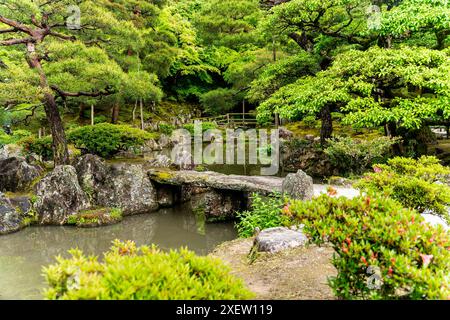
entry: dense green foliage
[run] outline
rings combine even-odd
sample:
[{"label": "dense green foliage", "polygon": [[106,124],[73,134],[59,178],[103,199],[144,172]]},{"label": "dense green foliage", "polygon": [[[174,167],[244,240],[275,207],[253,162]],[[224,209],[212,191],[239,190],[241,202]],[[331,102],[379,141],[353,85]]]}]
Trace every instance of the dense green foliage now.
[{"label": "dense green foliage", "polygon": [[375,172],[366,174],[355,186],[366,192],[373,193],[380,195],[388,196],[400,202],[404,207],[417,209],[419,212],[430,211],[432,213],[440,215],[450,221],[450,217],[447,208],[450,204],[450,187],[448,184],[450,180],[450,168],[439,165],[439,160],[433,157],[422,157],[418,160],[403,158],[396,158],[389,160],[387,164],[377,164],[374,168]]},{"label": "dense green foliage", "polygon": [[391,154],[391,146],[399,140],[385,137],[376,138],[372,140],[365,140],[353,139],[349,137],[337,137],[337,138],[329,140],[329,144],[324,151],[328,155],[330,160],[335,167],[339,169],[342,174],[360,174],[371,169],[373,165],[386,162],[389,158]]},{"label": "dense green foliage", "polygon": [[32,155],[34,154],[41,157],[43,161],[49,161],[53,159],[52,138],[49,136],[41,138],[40,139],[33,136],[30,136],[20,141],[19,143],[23,148],[23,153],[26,155]]},{"label": "dense green foliage", "polygon": [[8,144],[14,144],[20,141],[21,140],[31,136],[33,134],[32,133],[26,130],[15,130],[11,136],[7,134],[2,131],[0,131],[0,147],[1,147]]},{"label": "dense green foliage", "polygon": [[253,236],[255,233],[255,229],[263,230],[269,228],[281,226],[287,221],[286,217],[281,214],[284,203],[283,197],[277,197],[265,199],[257,194],[252,195],[251,210],[247,211],[239,212],[237,214],[238,223],[236,225],[237,230],[240,237],[247,238]]},{"label": "dense green foliage", "polygon": [[177,251],[163,252],[155,247],[138,247],[132,242],[122,243],[117,240],[110,251],[106,253],[102,262],[96,257],[88,257],[78,250],[70,250],[72,257],[68,259],[59,257],[56,264],[43,269],[50,288],[46,292],[46,297],[50,299],[79,300],[190,300],[218,300],[247,299],[253,296],[245,287],[242,282],[229,274],[229,269],[220,261],[213,258],[196,256],[193,252],[183,249]]},{"label": "dense green foliage", "polygon": [[109,158],[121,151],[125,151],[129,149],[136,149],[140,147],[148,140],[153,138],[155,136],[145,131],[124,125],[116,125],[105,123],[94,125],[95,126],[87,126],[74,129],[68,132],[68,140],[75,145],[75,147],[83,150],[88,153],[95,154],[107,158]]},{"label": "dense green foliage", "polygon": [[450,271],[450,235],[441,228],[434,228],[425,223],[422,217],[414,211],[404,208],[395,201],[388,198],[374,198],[363,196],[353,199],[333,198],[324,195],[311,201],[294,201],[289,209],[297,222],[305,225],[305,230],[314,242],[319,244],[330,242],[336,252],[332,261],[338,272],[337,276],[330,279],[330,284],[337,296],[346,299],[447,299],[450,294],[450,285],[448,275]]}]

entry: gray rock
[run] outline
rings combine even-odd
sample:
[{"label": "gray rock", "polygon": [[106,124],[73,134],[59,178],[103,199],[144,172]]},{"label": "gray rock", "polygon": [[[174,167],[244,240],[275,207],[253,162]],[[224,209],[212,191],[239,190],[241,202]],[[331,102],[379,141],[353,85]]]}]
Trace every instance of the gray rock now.
[{"label": "gray rock", "polygon": [[80,158],[75,165],[76,170],[79,183],[83,191],[85,192],[92,204],[98,204],[98,190],[104,186],[108,180],[108,173],[109,175],[108,167],[103,159],[95,155],[87,154]]},{"label": "gray rock", "polygon": [[78,180],[83,190],[89,198],[92,204],[103,207],[117,207],[122,209],[124,215],[128,215],[153,211],[158,208],[158,204],[156,191],[147,175],[146,170],[143,165],[122,163],[113,165],[108,165],[100,157],[92,155],[86,155],[79,159],[75,166],[78,176]]},{"label": "gray rock", "polygon": [[293,137],[294,136],[293,132],[283,127],[280,127],[279,130],[279,137],[282,139],[289,139]]},{"label": "gray rock", "polygon": [[169,168],[173,166],[174,164],[170,158],[168,156],[159,154],[161,155],[157,155],[155,158],[148,161],[149,166],[156,168]]},{"label": "gray rock", "polygon": [[282,185],[283,179],[278,177],[262,176],[250,176],[228,175],[210,171],[204,172],[190,171],[188,170],[176,171],[164,169],[150,169],[148,172],[150,179],[161,184],[175,185],[180,186],[187,185],[202,188],[212,188],[218,190],[226,190],[241,191],[244,193],[258,193],[262,195],[269,195],[275,192],[280,193]]},{"label": "gray rock", "polygon": [[8,198],[6,198],[0,191],[0,235],[2,235],[18,231],[22,228],[22,218],[20,214],[14,207]]},{"label": "gray rock", "polygon": [[235,213],[239,211],[247,209],[247,198],[235,191],[214,190],[214,189],[207,192],[205,196],[204,206],[204,210],[206,217],[207,221],[223,221],[231,219],[235,217]]},{"label": "gray rock", "polygon": [[88,209],[90,205],[88,198],[80,186],[75,168],[72,166],[57,166],[54,170],[42,179],[35,187],[37,199],[34,206],[41,224],[50,224],[59,225],[64,224],[69,216],[75,214],[81,210]]},{"label": "gray rock", "polygon": [[292,229],[284,227],[277,227],[275,228],[265,229],[258,234],[255,239],[255,245],[260,252],[264,252],[273,253],[292,248],[303,246],[308,242],[308,238],[304,235],[301,229]]},{"label": "gray rock", "polygon": [[20,157],[21,153],[21,149],[19,146],[15,145],[5,145],[2,147],[0,147],[0,160],[2,160],[14,157]]},{"label": "gray rock", "polygon": [[143,165],[138,165],[121,164],[117,165],[113,165],[109,168],[107,178],[101,185],[96,187],[98,205],[109,207],[117,207],[122,209],[124,215],[128,215],[151,212],[158,209],[158,204],[156,191],[152,183],[147,175]]},{"label": "gray rock", "polygon": [[314,194],[314,190],[313,179],[300,169],[297,173],[293,174],[288,174],[283,182],[282,187],[282,193],[288,195],[291,199],[305,200],[311,200]]},{"label": "gray rock", "polygon": [[28,164],[23,158],[12,157],[4,160],[0,160],[0,191],[7,192],[17,192],[24,191],[29,188],[31,184],[34,180],[42,175],[43,171],[42,167]]},{"label": "gray rock", "polygon": [[171,140],[167,135],[163,134],[161,134],[158,140],[158,143],[161,149],[168,148],[172,146],[173,146],[173,142]]}]

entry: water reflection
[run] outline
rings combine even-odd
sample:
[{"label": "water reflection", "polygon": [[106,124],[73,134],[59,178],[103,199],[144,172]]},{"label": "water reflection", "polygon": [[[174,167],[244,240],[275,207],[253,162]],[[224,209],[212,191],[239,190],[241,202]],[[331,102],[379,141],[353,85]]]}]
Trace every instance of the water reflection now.
[{"label": "water reflection", "polygon": [[201,218],[193,214],[189,203],[175,208],[161,210],[155,213],[146,214],[127,218],[120,224],[94,229],[78,229],[70,227],[33,227],[14,234],[0,237],[0,299],[41,299],[41,289],[45,285],[41,273],[41,267],[54,262],[54,256],[59,255],[67,256],[67,250],[74,247],[78,247],[86,253],[100,255],[109,248],[113,239],[132,240],[139,245],[150,244],[154,243],[164,250],[185,246],[199,254],[207,254],[216,246],[221,243],[236,238],[236,233],[232,223],[202,225]]}]

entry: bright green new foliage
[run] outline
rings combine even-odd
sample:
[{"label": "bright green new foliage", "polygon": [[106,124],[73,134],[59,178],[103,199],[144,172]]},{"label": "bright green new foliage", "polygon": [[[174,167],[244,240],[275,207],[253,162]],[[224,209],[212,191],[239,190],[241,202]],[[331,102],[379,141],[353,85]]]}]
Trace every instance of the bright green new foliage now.
[{"label": "bright green new foliage", "polygon": [[386,165],[378,164],[374,166],[374,173],[367,173],[355,186],[360,189],[367,192],[381,194],[391,197],[401,203],[404,207],[413,208],[421,212],[430,211],[445,218],[450,221],[447,207],[450,205],[450,187],[448,184],[450,180],[450,169],[439,164],[438,158],[430,157],[423,157],[417,160],[406,158],[396,158],[389,160]]},{"label": "bright green new foliage", "polygon": [[280,196],[263,199],[259,194],[254,194],[252,197],[252,206],[251,210],[237,213],[237,217],[239,221],[236,226],[240,237],[247,238],[253,236],[256,228],[263,230],[269,228],[282,226],[283,224],[288,222],[288,218],[282,215],[282,209],[285,202]]},{"label": "bright green new foliage", "polygon": [[72,257],[68,259],[57,257],[57,263],[43,269],[49,288],[45,293],[46,299],[77,300],[211,300],[248,299],[253,296],[244,286],[242,281],[229,274],[229,269],[220,260],[208,257],[201,257],[186,249],[182,249],[178,251],[162,252],[154,246],[150,247],[136,247],[135,243],[131,242],[122,243],[117,240],[111,250],[105,254],[103,262],[99,261],[97,257],[85,256],[80,250],[70,250]]}]

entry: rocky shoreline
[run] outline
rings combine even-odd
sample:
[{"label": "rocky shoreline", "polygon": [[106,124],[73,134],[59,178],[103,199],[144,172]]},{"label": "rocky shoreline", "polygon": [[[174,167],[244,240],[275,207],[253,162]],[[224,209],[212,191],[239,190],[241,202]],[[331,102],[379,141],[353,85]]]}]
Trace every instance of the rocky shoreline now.
[{"label": "rocky shoreline", "polygon": [[[44,225],[67,225],[70,217],[87,210],[106,208],[116,208],[121,210],[123,216],[153,212],[163,207],[170,207],[190,200],[194,195],[202,194],[202,200],[197,202],[198,209],[203,211],[208,221],[220,221],[232,219],[237,211],[248,209],[251,203],[251,194],[256,193],[266,196],[276,193],[284,192],[293,198],[306,199],[311,198],[313,193],[313,179],[300,171],[295,174],[291,174],[285,179],[273,177],[251,177],[220,174],[215,172],[178,171],[167,168],[155,168],[156,164],[152,162],[135,164],[131,163],[108,163],[99,157],[88,154],[78,159],[74,165],[58,166],[46,175],[40,166],[27,163],[25,159],[17,157],[0,160],[0,167],[3,167],[3,162],[16,164],[0,175],[0,188],[2,192],[0,200],[0,234],[15,232],[33,223]],[[171,164],[166,160],[166,166]],[[17,192],[24,193],[19,196]],[[292,188],[293,183],[297,188]]]}]

